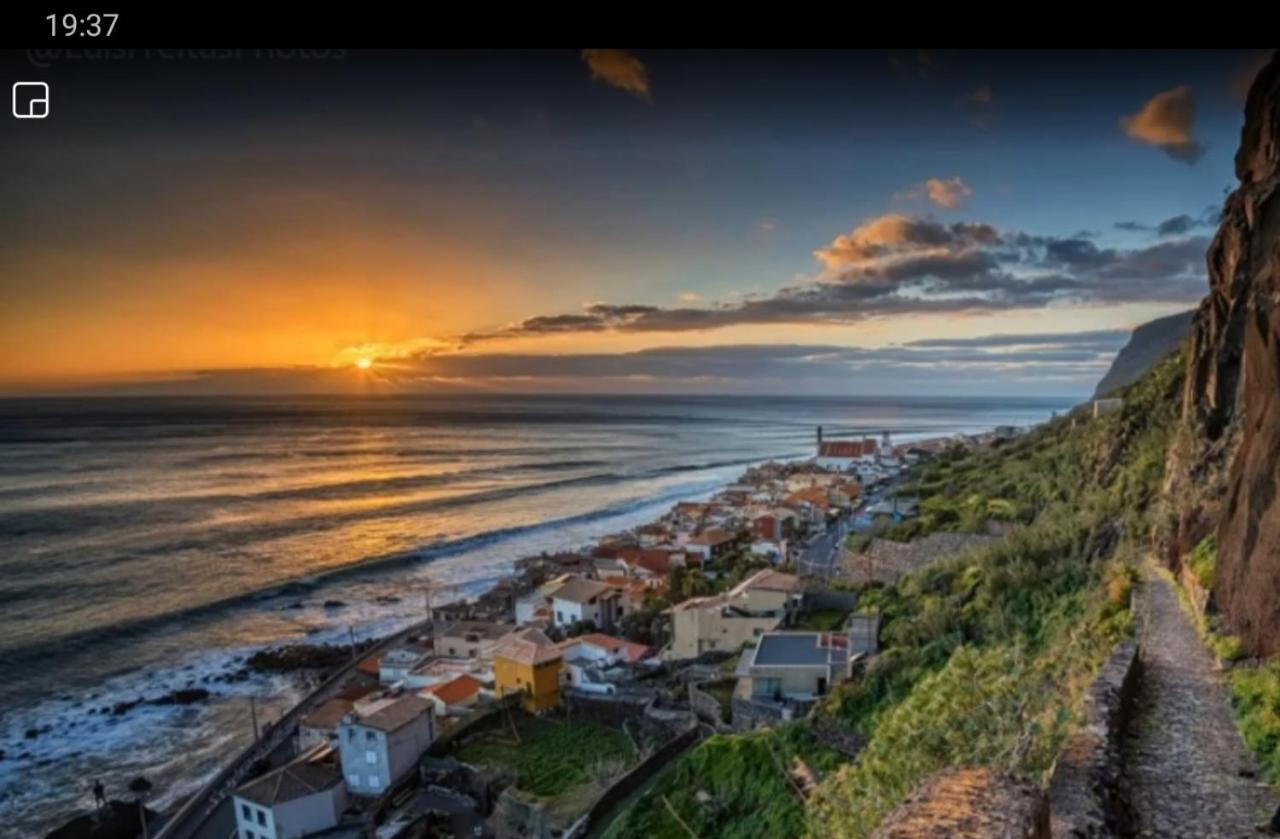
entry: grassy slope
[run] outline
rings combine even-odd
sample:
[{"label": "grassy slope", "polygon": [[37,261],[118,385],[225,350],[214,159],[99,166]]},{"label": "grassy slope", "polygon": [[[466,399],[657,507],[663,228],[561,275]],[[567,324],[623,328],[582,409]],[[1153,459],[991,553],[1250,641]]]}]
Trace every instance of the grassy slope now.
[{"label": "grassy slope", "polygon": [[508,731],[497,731],[467,743],[456,754],[457,759],[469,764],[514,769],[519,789],[540,797],[555,797],[591,780],[593,771],[602,762],[614,761],[618,764],[630,764],[636,755],[625,735],[619,730],[583,721],[566,722],[545,718],[523,721],[520,726],[520,742],[513,739]]},{"label": "grassy slope", "polygon": [[[1181,377],[1181,360],[1171,356],[1128,390],[1123,410],[1096,420],[1058,419],[999,449],[966,455],[954,454],[920,474],[920,490],[932,515],[919,529],[959,529],[967,516],[1007,514],[1028,524],[1002,542],[922,571],[865,597],[884,611],[884,653],[866,677],[837,690],[818,712],[871,738],[858,761],[838,767],[836,755],[816,744],[804,721],[773,732],[711,738],[690,753],[611,827],[609,837],[687,837],[687,831],[666,811],[669,804],[698,836],[863,835],[921,778],[934,768],[959,763],[979,763],[1043,774],[1070,728],[1075,700],[1116,639],[1127,630],[1128,573],[1108,558],[1146,540],[1150,528],[1145,515],[1160,486]],[[779,767],[797,755],[828,774],[810,807],[799,800]]]}]

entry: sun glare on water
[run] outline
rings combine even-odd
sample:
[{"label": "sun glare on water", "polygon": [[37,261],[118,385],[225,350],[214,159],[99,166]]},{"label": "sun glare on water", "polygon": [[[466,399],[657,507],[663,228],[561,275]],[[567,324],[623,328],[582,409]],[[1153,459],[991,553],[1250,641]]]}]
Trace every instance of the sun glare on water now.
[{"label": "sun glare on water", "polygon": [[371,368],[372,364],[372,360],[368,358],[361,358],[356,361],[356,365],[359,369],[366,370]]}]

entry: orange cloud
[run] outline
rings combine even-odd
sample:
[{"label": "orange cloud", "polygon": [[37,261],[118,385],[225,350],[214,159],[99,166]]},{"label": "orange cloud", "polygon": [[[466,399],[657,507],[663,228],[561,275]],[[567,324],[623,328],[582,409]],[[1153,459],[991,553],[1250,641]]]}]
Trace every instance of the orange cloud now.
[{"label": "orange cloud", "polygon": [[651,94],[647,68],[631,51],[619,49],[584,49],[581,54],[589,69],[592,77],[644,99],[651,100]]},{"label": "orange cloud", "polygon": [[1183,85],[1157,94],[1144,104],[1137,113],[1121,118],[1120,123],[1126,134],[1133,139],[1156,146],[1173,158],[1190,164],[1196,162],[1204,153],[1205,147],[1194,139],[1193,132],[1196,112],[1194,95],[1190,87]]},{"label": "orange cloud", "polygon": [[873,219],[845,234],[840,235],[827,246],[814,252],[814,256],[829,270],[841,270],[877,259],[924,253],[932,250],[963,249],[978,245],[995,243],[1000,235],[991,225],[962,223],[944,224],[936,221],[911,217],[896,213],[889,213]]},{"label": "orange cloud", "polygon": [[946,209],[956,210],[961,208],[965,200],[974,195],[974,189],[957,176],[948,179],[930,178],[907,192],[898,194],[894,197],[911,199],[915,198],[926,197],[935,204]]}]

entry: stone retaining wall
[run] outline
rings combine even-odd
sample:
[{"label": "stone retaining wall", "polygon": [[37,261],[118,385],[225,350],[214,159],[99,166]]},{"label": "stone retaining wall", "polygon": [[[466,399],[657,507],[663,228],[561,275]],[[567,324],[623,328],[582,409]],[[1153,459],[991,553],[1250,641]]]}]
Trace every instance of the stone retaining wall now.
[{"label": "stone retaining wall", "polygon": [[1054,769],[1049,787],[1052,836],[1056,839],[1070,837],[1111,837],[1130,835],[1130,807],[1123,790],[1124,764],[1120,741],[1131,718],[1141,676],[1141,665],[1138,642],[1129,640],[1119,644],[1090,687],[1085,699],[1083,725],[1064,745]]},{"label": "stone retaining wall", "polygon": [[577,839],[586,835],[590,832],[602,830],[616,814],[616,810],[626,799],[643,786],[685,750],[697,742],[700,730],[696,726],[683,731],[625,774],[607,790],[592,806],[588,813],[563,833],[564,839]]},{"label": "stone retaining wall", "polygon": [[729,730],[725,719],[726,711],[716,696],[704,690],[704,685],[732,683],[736,680],[732,678],[723,678],[709,682],[689,683],[688,692],[690,705],[698,719],[714,727],[718,730]]}]

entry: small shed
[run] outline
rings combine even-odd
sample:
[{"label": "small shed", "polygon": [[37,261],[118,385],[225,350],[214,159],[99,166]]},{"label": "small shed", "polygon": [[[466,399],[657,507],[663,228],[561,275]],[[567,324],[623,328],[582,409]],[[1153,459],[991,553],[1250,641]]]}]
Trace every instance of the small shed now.
[{"label": "small shed", "polygon": [[851,657],[856,654],[871,655],[878,653],[879,649],[878,640],[882,616],[878,613],[856,614],[850,616],[848,624],[849,652]]}]

